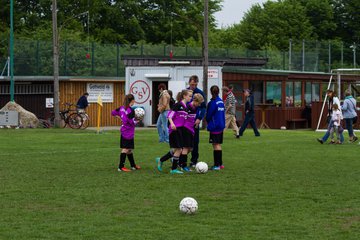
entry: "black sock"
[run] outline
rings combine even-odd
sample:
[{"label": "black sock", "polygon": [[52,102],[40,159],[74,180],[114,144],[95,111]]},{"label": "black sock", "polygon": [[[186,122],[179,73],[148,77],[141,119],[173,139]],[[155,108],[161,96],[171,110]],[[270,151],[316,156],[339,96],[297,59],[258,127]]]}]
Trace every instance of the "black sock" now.
[{"label": "black sock", "polygon": [[131,167],[135,167],[136,165],[134,160],[133,153],[129,153],[131,154],[127,154],[127,156],[129,160]]},{"label": "black sock", "polygon": [[171,150],[159,159],[161,160],[159,161],[164,162],[172,157],[173,157],[173,153]]},{"label": "black sock", "polygon": [[222,150],[215,150],[213,151],[214,161],[214,166],[217,166],[218,167],[222,165]]},{"label": "black sock", "polygon": [[185,154],[181,154],[179,160],[179,166],[183,168],[187,166],[187,155]]},{"label": "black sock", "polygon": [[120,169],[124,167],[125,162],[126,158],[126,153],[122,153],[120,154],[120,158],[119,167]]},{"label": "black sock", "polygon": [[173,157],[172,168],[170,169],[174,170],[177,169],[179,160],[179,157],[174,157],[176,156]]}]

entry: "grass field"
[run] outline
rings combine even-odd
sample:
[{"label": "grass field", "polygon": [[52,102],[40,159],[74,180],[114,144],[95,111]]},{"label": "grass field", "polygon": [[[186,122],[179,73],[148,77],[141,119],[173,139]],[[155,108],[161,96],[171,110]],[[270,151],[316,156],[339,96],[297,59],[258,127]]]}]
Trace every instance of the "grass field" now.
[{"label": "grass field", "polygon": [[[136,130],[135,159],[143,169],[129,173],[117,172],[119,153],[119,131],[109,131],[99,135],[91,131],[63,129],[0,129],[0,239],[228,239],[360,239],[360,148],[359,144],[321,145],[315,139],[323,134],[310,131],[290,131],[264,130],[261,137],[255,138],[249,129],[240,140],[234,138],[230,130],[225,134],[223,148],[223,158],[225,169],[217,172],[211,171],[202,175],[194,173],[175,175],[157,172],[154,158],[168,151],[168,145],[158,143],[156,129]],[[197,214],[190,216],[181,214],[178,209],[179,200],[187,196],[194,197],[200,205]],[[201,135],[200,158],[212,165],[212,152],[207,132],[203,131]],[[166,171],[170,164],[165,163]]]}]

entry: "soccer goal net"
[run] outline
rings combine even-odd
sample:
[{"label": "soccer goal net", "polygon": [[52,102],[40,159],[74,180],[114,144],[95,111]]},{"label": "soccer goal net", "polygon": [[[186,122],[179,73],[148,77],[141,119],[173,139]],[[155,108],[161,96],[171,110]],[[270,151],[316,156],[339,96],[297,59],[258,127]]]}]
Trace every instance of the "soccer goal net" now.
[{"label": "soccer goal net", "polygon": [[[342,92],[346,89],[350,89],[352,91],[353,97],[355,97],[356,98],[360,96],[360,69],[359,69],[353,68],[355,69],[335,69],[331,70],[331,75],[328,83],[327,90],[331,89],[332,90],[336,93],[340,100],[340,101],[344,98],[341,96],[343,96]],[[327,105],[327,94],[325,94],[325,95],[321,110],[318,120],[316,131],[326,131],[326,129],[320,129],[320,125],[324,115],[325,113],[327,116],[327,111],[324,113],[325,106]],[[346,78],[351,80],[346,82],[349,83],[346,85],[342,83],[342,77],[346,77]],[[344,89],[341,88],[343,87]]]}]

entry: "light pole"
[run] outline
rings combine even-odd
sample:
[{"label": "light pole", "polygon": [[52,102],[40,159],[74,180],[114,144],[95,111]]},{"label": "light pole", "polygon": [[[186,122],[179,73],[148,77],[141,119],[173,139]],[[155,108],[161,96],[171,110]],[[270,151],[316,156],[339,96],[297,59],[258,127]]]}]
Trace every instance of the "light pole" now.
[{"label": "light pole", "polygon": [[8,67],[10,67],[10,101],[13,102],[14,102],[14,37],[13,18],[13,9],[14,3],[13,5],[13,0],[10,0],[10,62]]},{"label": "light pole", "polygon": [[208,0],[204,0],[204,27],[203,32],[204,30],[203,39],[203,86],[204,84],[203,88],[205,97],[207,100],[208,94],[208,64],[209,60],[208,51],[208,15],[209,11]]}]

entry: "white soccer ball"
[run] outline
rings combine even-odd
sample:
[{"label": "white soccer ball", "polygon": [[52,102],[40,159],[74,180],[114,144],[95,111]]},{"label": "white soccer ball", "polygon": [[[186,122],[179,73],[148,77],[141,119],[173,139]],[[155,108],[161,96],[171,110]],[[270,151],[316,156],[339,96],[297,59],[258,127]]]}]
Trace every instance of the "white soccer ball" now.
[{"label": "white soccer ball", "polygon": [[135,118],[139,120],[143,119],[145,114],[145,110],[142,108],[139,107],[134,110],[135,112]]},{"label": "white soccer ball", "polygon": [[179,207],[179,208],[182,213],[189,214],[193,214],[197,211],[198,207],[198,205],[197,201],[193,198],[189,197],[185,197],[185,198],[181,200]]},{"label": "white soccer ball", "polygon": [[207,163],[203,162],[198,162],[195,167],[196,172],[199,173],[206,173],[208,171],[208,167]]}]

